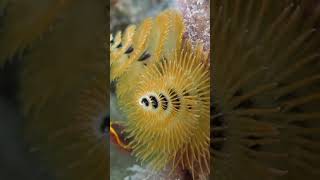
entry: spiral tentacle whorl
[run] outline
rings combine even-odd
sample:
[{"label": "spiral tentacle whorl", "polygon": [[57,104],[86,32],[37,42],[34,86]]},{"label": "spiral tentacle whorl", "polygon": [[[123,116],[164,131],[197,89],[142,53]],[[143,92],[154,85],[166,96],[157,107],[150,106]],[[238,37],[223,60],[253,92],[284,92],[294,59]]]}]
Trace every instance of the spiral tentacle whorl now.
[{"label": "spiral tentacle whorl", "polygon": [[[210,119],[209,115],[210,101],[210,79],[208,55],[200,44],[193,49],[189,40],[182,42],[182,38],[184,31],[184,23],[180,13],[169,9],[153,19],[149,18],[142,23],[132,35],[134,26],[129,26],[121,42],[121,32],[114,37],[110,35],[111,49],[111,81],[116,81],[116,92],[120,109],[128,117],[126,129],[133,153],[140,161],[148,163],[154,170],[161,170],[169,164],[174,170],[178,167],[187,170],[196,178],[209,173],[209,149]],[[120,50],[125,47],[125,50]]]},{"label": "spiral tentacle whorl", "polygon": [[137,87],[130,98],[124,104],[123,108],[128,117],[129,117],[127,131],[133,139],[130,144],[133,148],[133,152],[140,160],[149,162],[155,169],[161,169],[169,162],[175,163],[187,168],[193,172],[195,168],[199,168],[203,173],[208,172],[209,142],[209,109],[210,95],[209,91],[210,87],[208,66],[202,61],[205,56],[202,54],[194,54],[190,51],[184,49],[180,52],[176,52],[175,56],[169,59],[165,59],[147,68],[144,74],[139,77]]}]

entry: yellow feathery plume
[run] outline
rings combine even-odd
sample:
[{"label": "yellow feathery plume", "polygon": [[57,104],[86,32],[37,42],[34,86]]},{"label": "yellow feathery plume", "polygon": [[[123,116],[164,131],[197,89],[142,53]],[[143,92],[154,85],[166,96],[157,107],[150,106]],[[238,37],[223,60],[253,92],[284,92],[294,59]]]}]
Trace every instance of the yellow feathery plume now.
[{"label": "yellow feathery plume", "polygon": [[[160,60],[162,56],[167,57],[172,57],[174,53],[173,49],[180,48],[181,44],[182,37],[184,30],[183,20],[181,15],[178,11],[172,10],[166,10],[158,15],[154,20],[153,24],[147,44],[143,50],[143,54],[136,59],[126,70],[119,78],[117,81],[117,97],[124,96],[118,99],[125,99],[126,96],[130,96],[131,90],[134,86],[127,86],[128,83],[135,82],[140,75],[145,71],[145,67]],[[119,101],[120,105],[121,107],[121,101]]]},{"label": "yellow feathery plume", "polygon": [[[146,47],[148,43],[149,38],[152,26],[153,23],[151,18],[150,18],[146,20],[142,22],[142,23],[139,27],[134,35],[132,44],[131,45],[133,49],[133,51],[129,54],[124,53],[124,55],[120,58],[116,60],[115,59],[111,59],[112,65],[111,63],[110,74],[110,80],[112,81],[118,78],[129,68],[131,64],[137,60],[144,52],[144,50]],[[121,33],[119,32],[115,39],[115,42],[117,42],[116,48],[117,47],[121,48],[120,44],[122,44],[121,39]],[[113,57],[115,52],[114,51],[110,51],[111,53],[111,57]],[[116,38],[119,37],[118,39]]]},{"label": "yellow feathery plume", "polygon": [[134,32],[135,34],[135,28],[136,28],[133,24],[126,29],[122,39],[121,34],[121,32],[117,33],[116,37],[114,39],[111,33],[110,38],[110,53],[111,51],[110,58],[110,67],[114,62],[115,61],[125,61],[128,59],[124,60],[120,58],[122,58],[128,57],[123,55],[128,53],[133,50],[132,44],[133,38]]},{"label": "yellow feathery plume", "polygon": [[[208,66],[202,62],[204,56],[193,54],[185,48],[180,52],[176,52],[172,59],[163,59],[157,63],[147,67],[145,72],[139,77],[135,88],[132,92],[131,97],[119,100],[124,102],[122,108],[128,118],[127,129],[129,136],[133,139],[130,144],[137,158],[148,163],[157,170],[161,169],[170,162],[181,165],[184,168],[190,170],[193,175],[204,174],[209,172],[209,120],[210,86]],[[196,172],[196,169],[201,171]]]}]

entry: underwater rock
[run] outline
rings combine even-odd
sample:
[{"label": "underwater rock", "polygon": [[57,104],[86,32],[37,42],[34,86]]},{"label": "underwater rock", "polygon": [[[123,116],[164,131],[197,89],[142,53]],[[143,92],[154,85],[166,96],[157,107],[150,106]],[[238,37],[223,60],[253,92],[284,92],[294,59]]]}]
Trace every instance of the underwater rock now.
[{"label": "underwater rock", "polygon": [[185,38],[190,39],[194,46],[195,44],[201,42],[204,46],[204,50],[209,51],[210,49],[210,1],[208,0],[177,0],[174,2],[174,6],[180,10],[182,12],[186,29]]},{"label": "underwater rock", "polygon": [[152,16],[154,16],[163,10],[169,7],[172,2],[172,0],[150,0],[152,1],[146,0],[114,0],[111,2],[110,15],[110,30],[111,32],[115,32],[119,30],[123,30],[127,25],[131,24],[135,24],[140,22],[147,17]]}]

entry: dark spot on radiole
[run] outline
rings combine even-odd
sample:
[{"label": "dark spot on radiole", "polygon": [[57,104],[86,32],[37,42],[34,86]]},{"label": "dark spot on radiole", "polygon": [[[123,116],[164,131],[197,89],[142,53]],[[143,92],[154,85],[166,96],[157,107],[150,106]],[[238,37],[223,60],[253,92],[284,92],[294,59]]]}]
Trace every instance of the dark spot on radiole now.
[{"label": "dark spot on radiole", "polygon": [[171,95],[171,100],[174,108],[177,110],[179,110],[181,105],[180,98],[176,91],[174,89],[170,89],[169,91],[170,97]]},{"label": "dark spot on radiole", "polygon": [[151,55],[145,51],[140,57],[138,60],[139,61],[143,61],[149,58],[150,56],[151,58]]},{"label": "dark spot on radiole", "polygon": [[142,98],[141,103],[142,104],[146,106],[147,108],[149,106],[149,102],[146,98]]},{"label": "dark spot on radiole", "polygon": [[167,110],[168,106],[168,100],[165,95],[161,94],[159,95],[161,100],[161,105],[163,110]]},{"label": "dark spot on radiole", "polygon": [[152,105],[153,108],[156,109],[158,108],[158,101],[156,97],[154,96],[150,96],[151,101]]},{"label": "dark spot on radiole", "polygon": [[118,44],[119,45],[115,48],[121,48],[122,47],[122,43]]},{"label": "dark spot on radiole", "polygon": [[133,52],[134,49],[131,45],[125,52],[125,54],[131,54],[129,53]]}]

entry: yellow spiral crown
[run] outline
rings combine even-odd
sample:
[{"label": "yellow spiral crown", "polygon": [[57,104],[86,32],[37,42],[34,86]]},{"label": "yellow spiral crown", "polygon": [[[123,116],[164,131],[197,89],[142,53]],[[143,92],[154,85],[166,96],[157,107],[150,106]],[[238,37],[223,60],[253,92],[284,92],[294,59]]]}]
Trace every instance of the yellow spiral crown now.
[{"label": "yellow spiral crown", "polygon": [[133,153],[140,161],[145,162],[156,170],[161,170],[169,163],[174,171],[177,167],[189,170],[194,177],[209,174],[209,154],[210,119],[209,115],[210,99],[210,78],[208,56],[203,50],[202,45],[198,45],[193,49],[189,41],[182,42],[182,36],[184,32],[183,18],[177,11],[169,10],[162,13],[153,20],[149,18],[142,23],[135,33],[135,26],[128,26],[121,41],[121,32],[114,38],[110,36],[111,46],[111,81],[116,81],[116,90],[119,106],[128,119],[126,129]]}]

